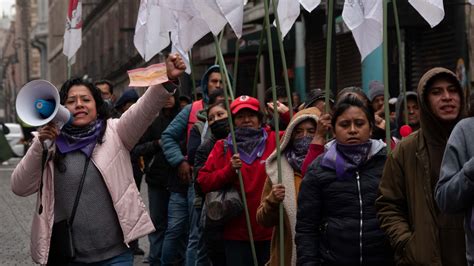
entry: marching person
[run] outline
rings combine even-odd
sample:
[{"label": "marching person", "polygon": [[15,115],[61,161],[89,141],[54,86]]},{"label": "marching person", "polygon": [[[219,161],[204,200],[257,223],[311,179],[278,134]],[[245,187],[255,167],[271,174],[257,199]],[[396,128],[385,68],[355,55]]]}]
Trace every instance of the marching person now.
[{"label": "marching person", "polygon": [[447,69],[438,67],[427,71],[420,79],[417,92],[420,106],[420,129],[402,140],[388,157],[379,189],[381,194],[376,203],[381,227],[386,233],[394,250],[397,264],[404,265],[466,265],[464,231],[462,226],[463,214],[451,215],[441,213],[436,205],[434,197],[434,190],[439,178],[442,158],[449,135],[456,124],[464,114],[464,104],[462,88],[455,74]]},{"label": "marching person", "polygon": [[279,236],[279,204],[283,201],[284,209],[284,221],[285,265],[296,265],[296,250],[294,246],[294,241],[296,218],[296,201],[302,179],[301,168],[310,144],[316,134],[318,119],[321,113],[317,107],[312,107],[299,111],[291,120],[283,136],[281,143],[281,170],[282,183],[278,184],[277,151],[275,150],[266,161],[266,171],[268,175],[262,196],[260,205],[257,210],[257,222],[264,227],[274,228],[272,237],[270,259],[267,265],[279,265],[280,261]]},{"label": "marching person", "polygon": [[[263,116],[258,99],[244,95],[235,99],[231,104],[230,109],[235,128],[235,136],[238,153],[233,154],[233,142],[230,136],[223,140],[217,141],[204,166],[198,174],[198,183],[204,193],[218,190],[231,185],[240,192],[239,179],[236,170],[241,171],[246,194],[251,226],[253,233],[258,264],[263,266],[269,258],[272,229],[263,227],[256,222],[256,215],[257,209],[260,204],[261,196],[266,178],[265,161],[274,150],[276,134],[268,128],[263,127]],[[253,264],[250,242],[244,212],[229,220],[225,225],[223,238],[224,242],[227,266],[249,265]]]},{"label": "marching person", "polygon": [[[65,263],[79,263],[83,265],[110,265],[116,263],[123,265],[133,265],[133,256],[127,245],[131,242],[154,231],[154,227],[134,182],[130,157],[130,151],[164,105],[170,94],[165,87],[175,90],[175,86],[169,84],[150,86],[142,98],[118,119],[109,119],[106,106],[99,91],[93,84],[81,79],[70,79],[64,83],[60,91],[60,102],[72,113],[73,122],[59,130],[52,122],[39,129],[31,147],[12,173],[11,184],[13,192],[20,196],[28,196],[37,192],[37,203],[33,219],[31,239],[31,253],[34,261],[41,264],[58,265],[58,259]],[[185,63],[179,55],[170,55],[166,61],[168,79],[174,80],[185,71]],[[69,258],[59,251],[64,248],[64,243],[68,244]],[[47,150],[43,148],[47,139],[53,143]],[[67,239],[67,233],[72,233],[72,238]],[[78,208],[75,217],[72,210]]]},{"label": "marching person", "polygon": [[392,251],[387,238],[379,226],[374,205],[378,194],[378,187],[386,157],[386,149],[383,141],[370,139],[371,133],[374,127],[374,118],[365,104],[353,94],[340,99],[336,104],[332,119],[332,126],[335,140],[326,145],[327,149],[325,153],[317,158],[315,162],[311,164],[301,184],[297,204],[298,208],[297,215],[295,240],[297,253],[297,265],[393,265]]}]

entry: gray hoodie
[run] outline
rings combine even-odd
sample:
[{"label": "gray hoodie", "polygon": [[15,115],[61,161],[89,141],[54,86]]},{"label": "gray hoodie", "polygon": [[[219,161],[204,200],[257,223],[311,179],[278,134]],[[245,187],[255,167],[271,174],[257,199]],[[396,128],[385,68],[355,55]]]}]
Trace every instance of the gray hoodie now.
[{"label": "gray hoodie", "polygon": [[453,130],[447,143],[440,171],[440,176],[435,193],[435,198],[439,208],[444,212],[453,213],[465,212],[464,226],[466,235],[466,254],[469,266],[474,263],[474,225],[473,221],[474,203],[474,142],[470,142],[471,136],[474,132],[474,117],[463,119],[458,123]]}]

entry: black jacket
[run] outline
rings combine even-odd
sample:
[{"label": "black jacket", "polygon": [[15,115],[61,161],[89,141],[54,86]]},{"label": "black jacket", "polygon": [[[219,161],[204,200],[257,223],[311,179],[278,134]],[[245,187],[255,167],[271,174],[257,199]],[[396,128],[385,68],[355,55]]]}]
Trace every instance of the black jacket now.
[{"label": "black jacket", "polygon": [[166,159],[160,144],[159,143],[162,134],[177,114],[178,112],[178,100],[175,105],[167,114],[163,110],[146,131],[139,143],[133,150],[134,155],[144,156],[145,160],[145,179],[148,185],[166,187],[169,191],[183,193],[187,192],[187,185],[181,184],[177,175],[177,168],[171,166]]},{"label": "black jacket", "polygon": [[377,149],[373,148],[372,156],[358,170],[359,181],[356,174],[353,178],[341,181],[337,180],[335,171],[325,168],[320,165],[323,156],[319,156],[310,166],[302,182],[298,199],[298,205],[295,241],[297,248],[297,265],[393,265],[393,257],[390,245],[384,233],[380,228],[376,215],[375,202],[378,196],[378,187],[386,158],[386,152],[385,147]]},{"label": "black jacket", "polygon": [[212,150],[217,140],[216,139],[212,134],[209,139],[205,140],[197,149],[195,153],[194,159],[193,178],[195,182],[194,183],[196,194],[202,197],[204,196],[204,194],[200,188],[198,182],[196,182],[199,170],[203,167],[206,162],[208,157]]}]

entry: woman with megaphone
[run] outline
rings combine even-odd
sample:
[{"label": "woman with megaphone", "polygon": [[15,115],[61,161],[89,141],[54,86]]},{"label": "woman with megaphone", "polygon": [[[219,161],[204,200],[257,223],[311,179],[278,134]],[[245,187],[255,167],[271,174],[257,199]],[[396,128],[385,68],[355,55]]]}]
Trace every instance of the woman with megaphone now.
[{"label": "woman with megaphone", "polygon": [[[54,122],[39,128],[31,147],[15,169],[11,178],[13,192],[20,196],[28,196],[37,192],[37,203],[33,219],[31,238],[31,255],[36,263],[52,265],[66,265],[70,263],[84,265],[110,265],[118,263],[122,265],[133,265],[133,256],[128,244],[132,241],[153,232],[154,228],[134,181],[130,159],[130,151],[154,119],[176,87],[172,82],[150,86],[140,100],[118,119],[109,118],[105,104],[98,89],[90,82],[80,79],[70,79],[64,83],[60,91],[60,103],[70,111],[73,117],[73,122],[59,129]],[[182,58],[178,55],[170,55],[166,62],[168,80],[176,80],[184,71],[186,67]],[[54,144],[45,149],[43,144],[49,141]]]}]

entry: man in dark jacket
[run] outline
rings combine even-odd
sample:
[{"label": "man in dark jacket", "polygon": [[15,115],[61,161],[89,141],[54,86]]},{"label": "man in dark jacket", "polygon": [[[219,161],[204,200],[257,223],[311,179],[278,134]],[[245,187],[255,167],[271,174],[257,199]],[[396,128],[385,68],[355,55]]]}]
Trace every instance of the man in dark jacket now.
[{"label": "man in dark jacket", "polygon": [[[111,114],[113,118],[119,118],[124,113],[134,104],[138,101],[139,97],[138,93],[132,88],[127,89],[120,97],[116,103],[113,110],[112,114]],[[133,149],[130,155],[134,180],[137,187],[140,190],[143,175],[140,158],[139,156],[134,156]],[[144,255],[144,251],[139,247],[139,243],[138,239],[130,242],[130,248],[134,255]],[[104,93],[101,94],[104,96]]]},{"label": "man in dark jacket", "polygon": [[169,98],[159,115],[145,133],[140,142],[133,150],[133,157],[143,156],[145,159],[145,180],[148,186],[148,197],[150,213],[151,218],[155,227],[156,231],[148,235],[150,245],[149,254],[147,259],[150,265],[160,265],[164,235],[167,228],[167,224],[168,206],[170,191],[179,191],[182,187],[177,180],[177,170],[169,164],[165,157],[160,143],[162,133],[178,113],[180,108],[177,93]]},{"label": "man in dark jacket", "polygon": [[464,231],[462,225],[463,215],[449,215],[441,213],[437,207],[434,198],[434,189],[439,177],[442,157],[449,135],[456,124],[462,117],[464,113],[464,101],[461,86],[454,73],[444,68],[433,68],[423,75],[418,86],[418,97],[421,109],[420,118],[421,128],[400,142],[394,152],[388,156],[383,175],[379,188],[381,195],[377,200],[376,205],[381,226],[389,238],[395,253],[395,258],[398,265],[466,265]]},{"label": "man in dark jacket", "polygon": [[[410,91],[406,91],[406,97],[404,97],[404,93],[400,94],[396,103],[396,115],[395,119],[396,127],[392,132],[392,136],[398,139],[402,139],[401,132],[400,134],[400,129],[402,126],[407,124],[411,128],[413,132],[420,128],[420,110],[418,102],[418,97],[416,92]],[[405,103],[405,98],[407,102],[407,109],[408,113],[407,116],[408,120],[406,124],[405,117],[404,107]]]},{"label": "man in dark jacket", "polygon": [[464,225],[466,232],[466,240],[467,246],[466,251],[466,257],[469,265],[474,265],[474,225],[473,221],[474,205],[473,197],[474,193],[474,143],[471,142],[474,131],[474,117],[472,117],[463,120],[458,123],[451,134],[447,144],[442,163],[439,181],[436,190],[436,200],[441,210],[447,213],[455,213],[464,212],[465,216]]},{"label": "man in dark jacket", "polygon": [[214,65],[209,68],[203,76],[201,80],[201,86],[203,94],[203,99],[195,102],[183,108],[173,120],[162,134],[162,148],[166,159],[172,167],[177,167],[178,175],[174,182],[179,182],[184,185],[185,189],[181,192],[171,192],[168,208],[169,214],[168,219],[168,227],[165,233],[165,238],[163,244],[163,252],[161,262],[164,265],[175,263],[180,254],[186,252],[186,264],[194,264],[197,249],[190,248],[186,249],[186,245],[189,227],[190,212],[193,207],[194,197],[188,197],[187,193],[188,189],[193,189],[190,185],[192,174],[192,168],[186,156],[186,153],[182,151],[180,144],[184,139],[187,144],[192,126],[198,121],[197,113],[208,105],[209,96],[208,95],[222,86],[222,79],[220,73],[220,69],[218,65]]}]

